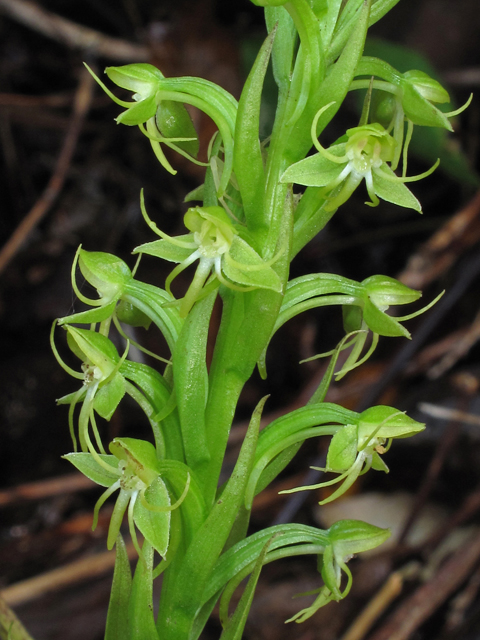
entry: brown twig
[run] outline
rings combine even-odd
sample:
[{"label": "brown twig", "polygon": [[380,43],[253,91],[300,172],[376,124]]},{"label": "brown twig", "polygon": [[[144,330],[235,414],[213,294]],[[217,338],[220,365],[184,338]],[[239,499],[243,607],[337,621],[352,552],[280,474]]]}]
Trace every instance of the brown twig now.
[{"label": "brown twig", "polygon": [[460,432],[460,425],[457,421],[449,423],[445,432],[442,437],[438,442],[434,455],[427,468],[419,489],[416,494],[414,504],[408,517],[404,525],[398,541],[399,546],[404,543],[412,526],[426,504],[429,497],[436,483],[448,454],[452,450]]},{"label": "brown twig", "polygon": [[86,70],[82,69],[78,88],[75,95],[73,112],[68,130],[53,173],[42,195],[25,217],[4,246],[0,252],[0,274],[20,248],[27,237],[38,224],[52,206],[59,194],[65,180],[85,117],[89,109],[92,97],[93,81],[91,76]]},{"label": "brown twig", "polygon": [[[0,596],[8,604],[14,606],[33,600],[45,594],[104,574],[109,572],[114,567],[115,554],[112,550],[98,554],[95,554],[42,574],[7,587],[0,592]],[[137,555],[132,543],[126,545],[128,556],[131,560]]]},{"label": "brown twig", "polygon": [[480,192],[478,192],[466,206],[450,218],[409,260],[406,268],[397,278],[407,286],[417,289],[421,289],[447,271],[459,257],[463,253],[480,239],[480,227],[479,223],[480,211]]},{"label": "brown twig", "polygon": [[391,573],[387,580],[355,620],[342,637],[341,640],[362,640],[377,620],[391,604],[402,592],[405,580],[414,578],[418,573],[420,564],[416,563],[409,563],[403,569]]},{"label": "brown twig", "polygon": [[147,61],[149,57],[149,51],[147,47],[107,36],[97,31],[78,24],[47,11],[35,3],[27,0],[0,0],[0,9],[10,17],[24,25],[52,39],[71,47],[85,50],[89,53],[120,61],[130,62]]},{"label": "brown twig", "polygon": [[82,474],[78,473],[75,473],[40,481],[22,484],[0,492],[0,508],[22,501],[31,500],[37,500],[73,492],[80,491],[96,487],[97,485]]},{"label": "brown twig", "polygon": [[464,582],[472,568],[480,560],[480,537],[477,533],[462,545],[457,551],[433,577],[429,582],[419,587],[412,595],[403,602],[380,629],[369,640],[408,640],[416,629],[418,629],[443,602]]}]

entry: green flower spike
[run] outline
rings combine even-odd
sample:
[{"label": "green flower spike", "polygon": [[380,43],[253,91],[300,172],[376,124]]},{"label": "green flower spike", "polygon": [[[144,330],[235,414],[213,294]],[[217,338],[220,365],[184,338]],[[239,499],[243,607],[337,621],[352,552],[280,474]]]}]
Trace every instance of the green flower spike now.
[{"label": "green flower spike", "polygon": [[368,409],[360,414],[358,424],[347,425],[340,429],[332,438],[327,454],[326,469],[314,468],[318,470],[340,474],[335,479],[314,485],[284,491],[280,493],[292,493],[297,491],[322,488],[342,482],[341,486],[331,495],[318,504],[329,503],[345,493],[360,475],[365,473],[371,468],[388,473],[388,468],[380,456],[390,448],[393,438],[403,438],[412,436],[424,429],[425,425],[410,418],[403,413],[391,407],[381,405]]},{"label": "green flower spike", "polygon": [[[320,571],[325,584],[318,590],[303,595],[319,594],[311,606],[300,611],[286,622],[296,621],[300,623],[311,617],[318,609],[332,601],[339,601],[347,596],[352,586],[352,575],[346,563],[356,554],[375,548],[387,540],[390,535],[390,530],[381,528],[356,520],[344,520],[336,523],[327,531],[329,542],[326,546],[323,555],[319,557]],[[342,592],[341,588],[342,570],[347,575],[347,583]]]},{"label": "green flower spike", "polygon": [[108,531],[107,548],[112,549],[117,539],[125,512],[127,511],[128,523],[133,544],[140,558],[144,559],[136,534],[136,526],[145,538],[158,552],[161,556],[165,556],[168,548],[170,535],[170,513],[182,503],[188,492],[190,483],[189,475],[183,492],[179,499],[172,505],[169,493],[160,474],[160,467],[154,446],[146,441],[130,438],[115,438],[109,447],[112,455],[100,455],[96,453],[71,453],[64,457],[89,478],[98,484],[107,488],[95,504],[92,530],[96,528],[100,509],[104,503],[116,490],[120,491],[112,515]]},{"label": "green flower spike", "polygon": [[185,317],[196,301],[211,292],[221,284],[236,291],[248,291],[259,288],[281,291],[281,281],[271,266],[278,258],[279,254],[269,261],[264,261],[258,253],[242,238],[224,209],[218,206],[189,208],[184,217],[184,224],[191,233],[176,237],[171,237],[161,231],[149,217],[146,211],[142,190],[141,197],[141,209],[146,222],[155,233],[161,236],[160,240],[142,245],[135,249],[133,253],[143,253],[178,263],[166,280],[166,289],[170,294],[170,286],[175,277],[195,261],[200,260],[192,282],[180,304],[180,316]]},{"label": "green flower spike", "polygon": [[334,145],[327,150],[322,147],[316,137],[316,128],[319,117],[334,103],[332,102],[319,110],[314,119],[311,130],[313,143],[318,153],[290,166],[282,176],[281,183],[294,183],[306,186],[323,187],[327,202],[324,206],[324,211],[333,211],[346,202],[361,182],[365,180],[367,191],[371,201],[365,203],[371,206],[377,206],[380,198],[392,203],[421,212],[421,204],[403,183],[419,180],[431,174],[438,165],[439,160],[428,171],[413,177],[397,177],[389,165],[394,159],[396,143],[392,136],[378,123],[364,125],[347,130],[346,135],[347,140]]}]

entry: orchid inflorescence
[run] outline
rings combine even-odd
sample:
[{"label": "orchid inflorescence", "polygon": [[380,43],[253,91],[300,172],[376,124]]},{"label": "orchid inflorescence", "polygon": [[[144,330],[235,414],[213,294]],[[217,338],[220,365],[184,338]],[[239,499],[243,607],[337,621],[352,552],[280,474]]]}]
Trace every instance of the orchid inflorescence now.
[{"label": "orchid inflorescence", "polygon": [[[150,230],[159,237],[134,248],[138,261],[132,269],[115,255],[78,249],[72,268],[72,287],[86,309],[62,318],[52,327],[52,348],[62,367],[82,384],[79,389],[57,401],[67,406],[74,451],[64,457],[104,489],[94,508],[94,528],[105,500],[118,492],[108,531],[107,548],[116,548],[116,565],[105,640],[197,640],[217,601],[225,640],[240,639],[263,564],[289,556],[314,555],[323,581],[312,604],[288,620],[302,623],[328,602],[342,600],[350,590],[353,578],[347,563],[354,554],[373,549],[389,537],[389,531],[357,520],[342,520],[326,530],[299,524],[278,525],[247,535],[253,500],[288,465],[306,439],[331,437],[324,471],[336,477],[286,492],[335,488],[320,504],[339,498],[368,469],[388,471],[384,458],[394,439],[412,437],[425,427],[397,409],[381,405],[359,413],[325,401],[331,380],[342,378],[372,355],[381,336],[411,338],[404,322],[428,310],[439,298],[403,317],[388,313],[390,307],[417,303],[421,293],[388,276],[373,275],[360,282],[335,274],[313,273],[289,279],[289,263],[365,181],[369,207],[378,207],[381,200],[421,213],[421,204],[406,184],[428,177],[440,163],[417,175],[406,177],[409,145],[414,126],[438,127],[451,132],[450,119],[462,110],[443,112],[437,107],[450,99],[445,88],[421,70],[401,73],[380,59],[362,55],[368,27],[396,4],[397,0],[364,1],[251,0],[264,8],[268,32],[238,101],[215,83],[199,78],[167,78],[153,64],[141,63],[105,69],[110,81],[133,94],[132,101],[120,99],[91,71],[99,85],[123,110],[115,121],[140,128],[163,168],[175,174],[166,147],[205,167],[205,181],[186,196],[183,220],[187,232],[176,237],[163,232],[148,213],[142,189],[139,209]],[[334,349],[314,357],[330,356],[325,374],[307,404],[260,427],[266,396],[255,407],[232,473],[222,484],[225,453],[240,394],[256,366],[266,378],[267,347],[276,331],[297,314],[326,306],[340,307],[345,335]],[[152,431],[150,440],[117,436],[106,447],[107,433],[100,421],[109,421],[127,397],[138,403]],[[322,134],[349,92],[367,90],[360,120],[327,148],[321,144]],[[263,84],[270,61],[278,91],[278,106],[270,137],[259,140]],[[137,279],[137,264],[142,256],[175,263],[164,283],[147,284]],[[219,128],[206,149],[202,149],[189,111],[201,109]],[[69,349],[82,362],[78,371],[63,362],[53,340],[57,325],[65,328]],[[142,347],[143,331],[156,327],[164,338],[162,357]],[[139,561],[133,579],[122,535],[124,515]],[[161,572],[164,576],[158,611],[154,616],[152,583]],[[184,296],[176,297],[177,275],[193,272]],[[228,611],[236,588],[250,575],[234,613]],[[155,367],[134,360],[135,347],[156,360]],[[87,297],[77,282],[77,269],[97,296]],[[340,354],[349,348],[348,354],[337,371]],[[371,107],[379,94],[381,109]]]}]

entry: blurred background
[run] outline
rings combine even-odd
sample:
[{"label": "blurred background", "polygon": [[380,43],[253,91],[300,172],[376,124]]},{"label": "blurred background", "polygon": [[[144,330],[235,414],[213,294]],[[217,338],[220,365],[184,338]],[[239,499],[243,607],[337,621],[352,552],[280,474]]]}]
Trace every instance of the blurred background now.
[{"label": "blurred background", "polygon": [[[36,640],[101,640],[112,573],[112,557],[104,554],[110,506],[103,507],[97,531],[91,532],[92,509],[100,491],[74,473],[60,457],[71,450],[66,407],[56,407],[55,400],[77,388],[50,353],[49,334],[54,319],[81,309],[71,289],[70,270],[76,247],[118,254],[133,267],[132,248],[153,238],[140,215],[139,190],[144,187],[150,215],[167,234],[183,233],[184,196],[202,182],[202,170],[171,155],[178,174],[172,177],[159,166],[146,139],[136,129],[115,125],[119,110],[85,72],[83,60],[100,73],[104,67],[145,60],[158,66],[166,76],[199,75],[220,84],[238,98],[242,83],[265,33],[261,10],[246,0],[41,0],[0,0],[0,356],[0,592]],[[404,443],[397,441],[385,458],[392,472],[388,475],[373,471],[360,479],[345,499],[320,509],[317,502],[326,495],[310,491],[292,500],[277,491],[301,484],[309,466],[320,461],[328,442],[310,443],[283,475],[254,503],[253,528],[290,520],[327,527],[339,518],[356,518],[393,528],[392,544],[364,560],[353,560],[354,586],[347,601],[330,604],[301,626],[283,622],[310,601],[291,597],[318,587],[322,581],[310,559],[297,559],[265,567],[244,637],[249,639],[356,640],[473,640],[480,637],[480,224],[479,160],[480,112],[480,16],[477,0],[402,0],[388,16],[372,28],[366,52],[386,59],[401,71],[414,68],[432,72],[450,92],[453,110],[474,94],[472,105],[454,121],[454,136],[416,127],[408,175],[423,172],[440,156],[442,165],[431,177],[410,186],[423,205],[424,216],[383,203],[377,209],[364,206],[366,195],[361,188],[292,264],[292,275],[326,271],[359,280],[376,273],[398,277],[409,286],[423,290],[423,304],[445,289],[448,293],[429,313],[408,323],[414,339],[384,338],[371,361],[333,386],[327,399],[358,410],[374,403],[392,404],[427,424],[426,432]],[[341,337],[341,311],[320,309],[294,319],[274,338],[267,357],[268,380],[254,376],[243,392],[226,465],[234,463],[246,420],[258,399],[269,392],[267,421],[305,402],[321,379],[325,366],[323,359],[300,365],[298,361],[332,348]],[[148,426],[127,400],[104,428],[105,437],[147,435]],[[326,146],[359,120],[358,97],[351,96],[323,140]],[[145,257],[138,277],[161,287],[170,269]],[[268,135],[276,99],[272,79],[267,81],[263,111],[264,134]],[[195,119],[204,153],[215,126],[197,113]],[[160,335],[139,329],[137,337],[149,348],[163,353]],[[216,612],[204,638],[219,638],[218,616]],[[175,283],[178,296],[188,285],[188,272]],[[63,336],[58,332],[58,347],[63,354]]]}]

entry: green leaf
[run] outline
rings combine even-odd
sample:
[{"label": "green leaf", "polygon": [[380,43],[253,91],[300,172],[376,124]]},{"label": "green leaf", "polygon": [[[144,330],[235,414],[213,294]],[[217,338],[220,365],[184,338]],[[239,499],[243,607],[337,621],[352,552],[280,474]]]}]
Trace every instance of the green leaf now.
[{"label": "green leaf", "polygon": [[115,543],[116,558],[106,624],[105,640],[130,640],[128,625],[128,605],[131,593],[132,579],[129,560],[125,544],[121,535],[119,535]]},{"label": "green leaf", "polygon": [[[243,632],[251,606],[256,588],[264,562],[266,558],[268,550],[273,539],[272,536],[264,546],[255,563],[253,570],[235,611],[224,627],[220,640],[241,640]],[[228,601],[226,607],[228,614]],[[222,602],[220,605],[222,611]]]},{"label": "green leaf", "polygon": [[234,145],[234,170],[241,196],[247,223],[251,230],[263,224],[263,199],[265,184],[265,175],[261,148],[259,138],[260,112],[263,85],[275,36],[276,29],[273,29],[263,44],[259,52],[243,88],[238,107],[235,130]]},{"label": "green leaf", "polygon": [[80,453],[69,453],[62,457],[70,462],[82,473],[88,478],[94,482],[102,486],[107,487],[111,486],[119,478],[117,471],[118,460],[113,455],[99,454],[100,458],[113,467],[111,474],[93,458],[92,454],[82,452]]},{"label": "green leaf", "polygon": [[285,88],[289,85],[292,70],[294,53],[297,33],[294,22],[290,15],[283,6],[277,7],[265,7],[265,18],[269,34],[277,23],[278,25],[272,55],[273,72],[276,83],[281,88]]},{"label": "green leaf", "polygon": [[173,354],[173,372],[175,383],[175,390],[187,465],[197,472],[211,459],[205,431],[205,409],[208,392],[208,375],[206,363],[206,354],[209,325],[216,291],[195,304],[186,319]]},{"label": "green leaf", "polygon": [[[373,187],[375,193],[379,198],[402,207],[414,209],[420,213],[422,212],[421,205],[417,199],[405,185],[384,162],[380,169],[372,171],[373,179]],[[386,178],[381,174],[387,174]],[[391,178],[395,178],[393,181]]]},{"label": "green leaf", "polygon": [[160,640],[156,629],[153,610],[153,579],[152,575],[153,563],[153,547],[145,540],[142,550],[145,562],[140,559],[138,560],[133,580],[131,594],[128,609],[128,622],[129,640]]},{"label": "green leaf", "polygon": [[116,373],[114,377],[107,384],[100,387],[96,393],[93,405],[98,414],[106,420],[110,420],[117,407],[125,394],[125,381],[123,377],[120,373]]},{"label": "green leaf", "polygon": [[[171,511],[156,512],[145,507],[138,497],[135,503],[133,516],[136,525],[144,537],[161,556],[165,556],[168,548],[170,533],[170,529]],[[145,498],[149,504],[155,507],[168,507],[171,505],[169,495],[164,482],[160,477],[157,477],[145,492]]]}]

